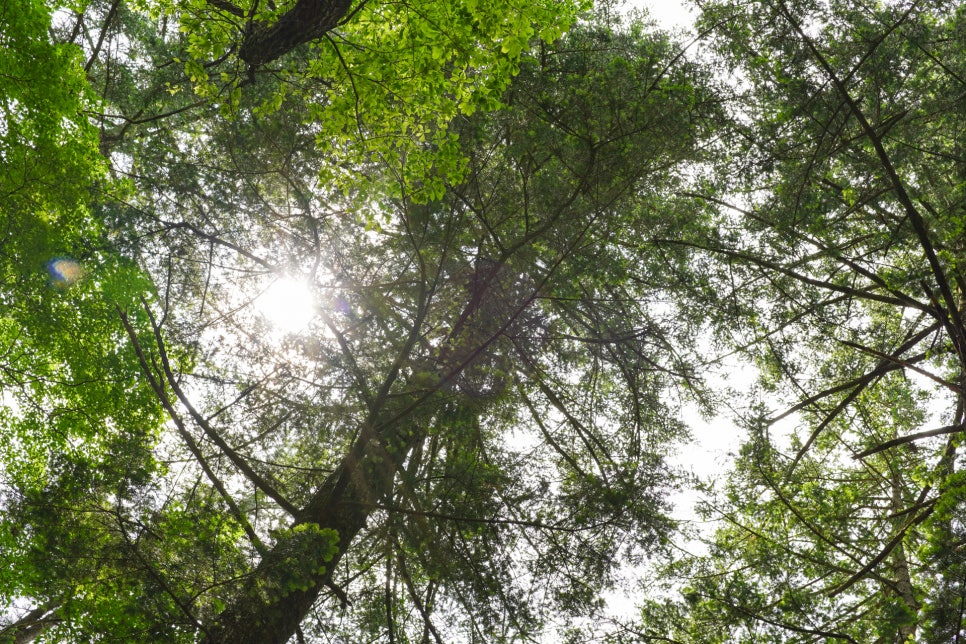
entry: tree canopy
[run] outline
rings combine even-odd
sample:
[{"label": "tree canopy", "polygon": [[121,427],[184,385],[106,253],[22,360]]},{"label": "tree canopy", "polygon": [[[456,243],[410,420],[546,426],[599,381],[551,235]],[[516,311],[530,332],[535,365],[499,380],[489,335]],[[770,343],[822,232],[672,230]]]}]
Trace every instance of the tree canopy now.
[{"label": "tree canopy", "polygon": [[[748,430],[730,478],[703,512],[723,525],[708,542],[709,555],[678,561],[669,574],[686,585],[680,601],[646,605],[643,629],[677,641],[860,642],[959,641],[964,625],[960,514],[962,487],[958,448],[963,427],[963,327],[962,98],[962,6],[947,3],[899,2],[860,6],[856,3],[706,2],[701,24],[714,32],[713,50],[742,81],[732,100],[740,116],[729,131],[735,143],[734,172],[719,184],[725,191],[697,193],[718,212],[717,235],[698,245],[721,260],[712,305],[723,311],[719,332],[725,344],[744,352],[761,367],[761,393],[739,421]],[[788,437],[774,432],[783,422],[795,425]]]},{"label": "tree canopy", "polygon": [[[700,1],[696,35],[668,33],[608,2],[305,0],[243,3],[226,0],[6,1],[0,19],[0,139],[3,243],[0,247],[0,429],[6,446],[0,461],[0,642],[580,642],[949,642],[964,634],[963,478],[959,471],[966,356],[963,187],[964,10],[958,2]],[[687,446],[691,409],[732,422],[742,444],[726,474],[698,481],[672,465]],[[615,616],[607,601],[630,569],[647,570],[634,616]],[[696,535],[680,523],[670,498],[681,490],[702,494],[698,510],[714,529]],[[757,384],[720,391],[710,374],[735,357],[756,366]]]}]

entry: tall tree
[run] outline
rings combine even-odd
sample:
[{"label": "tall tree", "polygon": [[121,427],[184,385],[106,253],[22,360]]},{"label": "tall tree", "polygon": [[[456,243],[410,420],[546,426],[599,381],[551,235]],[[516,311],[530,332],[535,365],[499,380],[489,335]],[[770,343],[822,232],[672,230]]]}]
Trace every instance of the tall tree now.
[{"label": "tall tree", "polygon": [[[711,541],[709,555],[684,564],[691,582],[679,604],[646,606],[645,630],[679,641],[904,642],[923,636],[929,641],[958,641],[963,632],[961,556],[957,555],[955,510],[961,503],[959,444],[962,430],[966,327],[963,323],[963,93],[962,7],[959,3],[901,2],[866,5],[850,2],[783,2],[705,2],[702,23],[715,31],[714,45],[741,81],[734,109],[735,170],[719,191],[694,195],[718,209],[721,235],[701,245],[728,270],[713,280],[724,338],[760,364],[765,393],[742,421],[750,432],[725,490],[706,511],[726,523]],[[782,420],[797,429],[786,441],[774,431]]]},{"label": "tall tree", "polygon": [[[150,281],[129,261],[112,250],[106,229],[89,208],[91,188],[106,181],[105,165],[98,152],[97,133],[85,114],[97,101],[88,88],[78,49],[49,41],[51,10],[43,3],[5,3],[0,14],[0,40],[5,51],[0,64],[0,317],[0,436],[4,446],[0,460],[0,497],[4,511],[0,520],[0,604],[12,623],[0,630],[2,641],[28,642],[50,625],[66,619],[61,609],[69,599],[77,606],[90,606],[104,599],[90,597],[76,582],[109,573],[112,562],[95,559],[105,539],[102,527],[112,521],[102,500],[110,495],[122,502],[156,470],[150,451],[160,428],[160,407],[139,378],[140,366],[123,337],[115,308],[135,302]],[[131,323],[140,329],[144,318],[135,317]]]},{"label": "tall tree", "polygon": [[[154,279],[154,292],[109,302],[123,333],[110,336],[141,376],[119,371],[166,412],[167,430],[150,455],[161,466],[114,494],[86,486],[76,528],[56,506],[17,505],[26,544],[43,531],[58,534],[57,553],[88,552],[91,565],[68,567],[56,584],[2,590],[45,614],[6,632],[76,640],[270,642],[368,634],[391,641],[502,641],[529,637],[596,614],[617,566],[659,548],[670,528],[664,496],[674,481],[662,459],[682,430],[668,392],[699,384],[689,365],[688,329],[662,300],[690,270],[687,248],[659,249],[649,239],[703,228],[704,220],[673,192],[691,179],[682,164],[704,160],[703,140],[717,104],[702,90],[703,79],[666,38],[598,21],[575,29],[556,46],[547,42],[573,14],[536,5],[507,6],[366,4],[308,57],[303,48],[251,71],[230,57],[227,3],[156,8],[154,15],[93,2],[57,28],[66,40],[87,44],[86,72],[104,99],[93,115],[118,182],[95,198],[95,213],[107,225],[113,250],[135,259]],[[257,311],[258,295],[273,282],[295,276],[314,293],[315,318],[298,334],[277,332]],[[118,413],[100,427],[106,436],[127,435],[137,422]],[[119,64],[118,51],[145,57],[153,66]],[[51,499],[59,488],[49,484],[39,495]],[[85,481],[71,472],[57,482]]]}]

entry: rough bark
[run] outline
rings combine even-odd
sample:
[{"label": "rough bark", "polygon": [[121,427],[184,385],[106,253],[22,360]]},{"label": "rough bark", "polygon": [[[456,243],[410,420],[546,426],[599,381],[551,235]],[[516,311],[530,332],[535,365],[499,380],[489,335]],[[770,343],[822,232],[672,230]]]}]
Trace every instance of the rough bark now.
[{"label": "rough bark", "polygon": [[351,0],[298,0],[293,8],[282,15],[273,23],[250,23],[249,28],[242,41],[238,56],[253,68],[259,67],[275,60],[291,51],[299,45],[320,39],[328,32],[337,26],[347,15],[351,6]]}]

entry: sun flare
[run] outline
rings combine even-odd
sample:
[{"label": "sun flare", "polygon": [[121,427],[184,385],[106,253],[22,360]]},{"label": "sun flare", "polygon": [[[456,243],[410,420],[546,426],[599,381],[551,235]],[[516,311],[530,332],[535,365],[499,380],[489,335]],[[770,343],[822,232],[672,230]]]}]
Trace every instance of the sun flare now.
[{"label": "sun flare", "polygon": [[286,333],[293,333],[304,329],[316,315],[317,305],[314,294],[304,281],[291,277],[282,277],[271,283],[255,301],[257,311],[273,328]]}]

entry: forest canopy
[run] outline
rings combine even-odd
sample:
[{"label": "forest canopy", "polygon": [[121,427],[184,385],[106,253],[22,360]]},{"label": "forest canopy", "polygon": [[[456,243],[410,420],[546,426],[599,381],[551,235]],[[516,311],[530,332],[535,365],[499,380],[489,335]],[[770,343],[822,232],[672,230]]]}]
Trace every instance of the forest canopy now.
[{"label": "forest canopy", "polygon": [[[966,11],[958,1],[698,0],[694,33],[665,31],[642,15],[607,1],[149,0],[0,0],[0,388],[0,642],[695,642],[951,642],[966,634],[965,484],[958,449],[964,431],[966,246]],[[740,443],[725,472],[688,472],[698,413]],[[699,499],[700,531],[673,505],[682,495]],[[734,364],[748,365],[755,382],[721,384]],[[622,592],[636,603],[631,614],[610,604]]]}]

